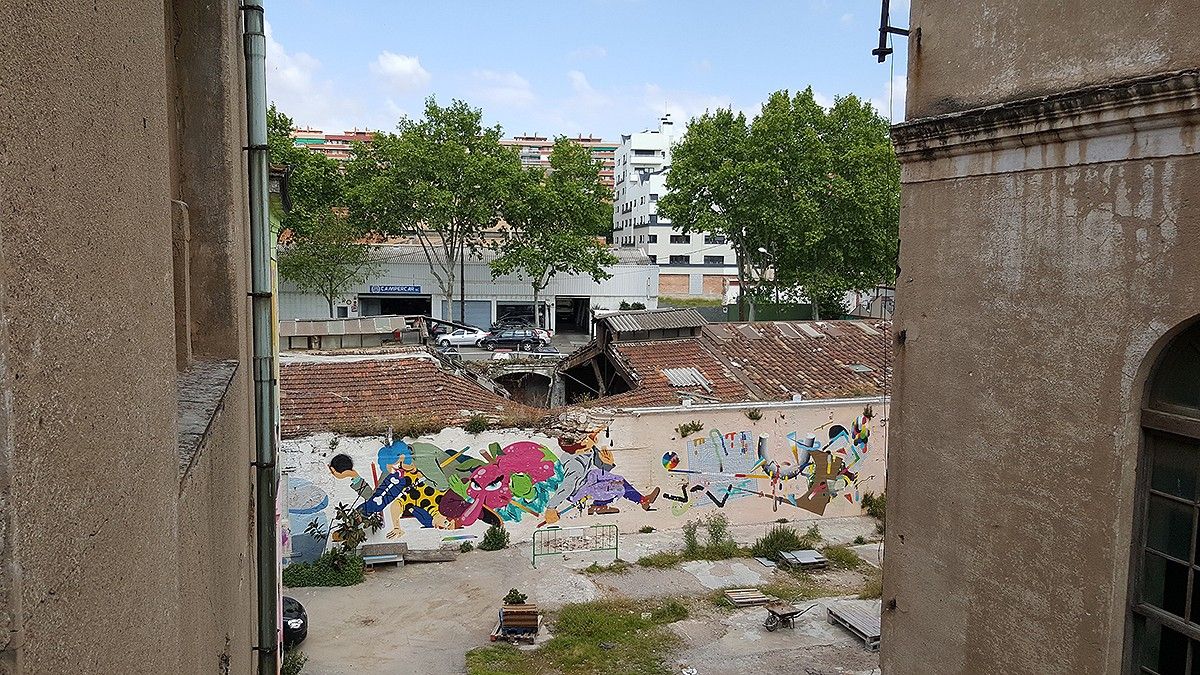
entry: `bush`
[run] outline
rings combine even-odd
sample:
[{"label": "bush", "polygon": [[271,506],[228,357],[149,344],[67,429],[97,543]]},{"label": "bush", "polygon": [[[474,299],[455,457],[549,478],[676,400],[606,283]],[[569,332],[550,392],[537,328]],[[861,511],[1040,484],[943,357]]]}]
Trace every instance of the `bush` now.
[{"label": "bush", "polygon": [[822,549],[822,553],[833,566],[838,568],[852,570],[858,568],[862,561],[860,557],[851,549],[842,545],[831,545]]},{"label": "bush", "polygon": [[751,549],[751,554],[757,557],[762,557],[774,560],[780,560],[779,553],[783,551],[814,549],[820,540],[819,530],[815,525],[810,527],[803,536],[793,527],[786,525],[773,525],[764,536],[756,540]]},{"label": "bush", "polygon": [[623,574],[629,571],[633,564],[617,558],[614,562],[608,565],[601,565],[597,562],[593,562],[583,570],[586,574],[602,574],[606,573],[619,574]]},{"label": "bush", "polygon": [[862,535],[856,536],[853,542],[854,545],[863,545],[867,543],[865,539]]},{"label": "bush", "polygon": [[527,595],[520,593],[517,589],[513,588],[506,595],[503,600],[503,603],[507,605],[516,605],[525,604],[527,599]]},{"label": "bush", "polygon": [[704,424],[697,420],[693,420],[693,421],[685,423],[677,427],[676,430],[679,435],[679,438],[683,439],[704,429]]},{"label": "bush", "polygon": [[[740,556],[742,552],[730,535],[728,519],[723,513],[714,513],[703,519],[688,521],[683,528],[684,549],[682,555],[686,560],[722,560]],[[701,544],[699,538],[699,529],[702,525],[705,529],[705,542]]]},{"label": "bush", "polygon": [[299,675],[303,669],[308,657],[301,652],[295,649],[284,649],[283,654],[282,666],[280,672],[281,675]]},{"label": "bush", "polygon": [[318,586],[331,587],[356,585],[364,580],[364,564],[361,557],[335,549],[327,552],[311,563],[294,563],[284,568],[282,573],[284,586],[292,588]]},{"label": "bush", "polygon": [[478,434],[488,430],[489,423],[486,417],[479,413],[472,415],[464,425],[464,430],[469,433],[474,434]]},{"label": "bush", "polygon": [[473,542],[467,541],[460,544],[459,549],[460,553],[466,553],[471,551],[475,548]]},{"label": "bush", "polygon": [[698,557],[701,550],[698,539],[697,532],[700,524],[699,520],[691,520],[683,525],[684,556],[690,559],[694,559]]},{"label": "bush", "polygon": [[886,495],[882,494],[876,495],[872,493],[864,493],[861,502],[868,515],[875,518],[881,522],[881,524],[885,522],[886,504]]},{"label": "bush", "polygon": [[745,416],[749,419],[753,421],[758,421],[762,419],[763,415],[761,409],[757,408],[752,408],[744,411]]},{"label": "bush", "polygon": [[487,551],[493,551],[506,548],[510,542],[510,537],[508,532],[502,527],[498,525],[492,525],[486,532],[478,548]]},{"label": "bush", "polygon": [[645,525],[638,529],[638,533],[647,534],[652,533],[656,530],[653,526]]}]

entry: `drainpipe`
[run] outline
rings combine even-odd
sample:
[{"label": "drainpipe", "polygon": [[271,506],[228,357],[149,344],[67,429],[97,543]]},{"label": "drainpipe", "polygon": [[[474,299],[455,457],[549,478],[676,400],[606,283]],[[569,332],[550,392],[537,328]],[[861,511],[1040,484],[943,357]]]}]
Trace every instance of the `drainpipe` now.
[{"label": "drainpipe", "polygon": [[243,15],[247,102],[247,149],[251,255],[252,334],[254,386],[256,471],[255,507],[258,621],[258,674],[263,675],[279,673],[279,635],[281,623],[277,519],[277,491],[279,482],[276,459],[278,416],[276,316],[275,306],[273,256],[274,249],[268,217],[268,155],[266,115],[265,19],[261,0],[242,0],[240,7]]}]

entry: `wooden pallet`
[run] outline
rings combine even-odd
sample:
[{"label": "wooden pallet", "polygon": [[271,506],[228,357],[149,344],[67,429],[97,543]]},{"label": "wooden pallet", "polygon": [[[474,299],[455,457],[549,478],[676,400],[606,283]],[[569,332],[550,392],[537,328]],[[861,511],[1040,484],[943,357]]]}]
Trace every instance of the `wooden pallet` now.
[{"label": "wooden pallet", "polygon": [[828,609],[828,621],[832,624],[843,626],[859,639],[863,640],[866,648],[871,651],[878,651],[880,642],[881,626],[880,614],[881,610],[879,600],[850,600],[829,604]]},{"label": "wooden pallet", "polygon": [[769,604],[773,600],[756,589],[752,588],[746,589],[729,589],[724,592],[724,597],[736,607],[749,607]]}]

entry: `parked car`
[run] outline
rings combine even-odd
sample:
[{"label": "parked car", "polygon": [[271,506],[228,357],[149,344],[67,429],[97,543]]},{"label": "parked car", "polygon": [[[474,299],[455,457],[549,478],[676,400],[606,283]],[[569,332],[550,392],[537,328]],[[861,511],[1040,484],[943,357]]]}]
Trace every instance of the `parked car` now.
[{"label": "parked car", "polygon": [[448,333],[441,335],[438,339],[438,344],[443,347],[452,346],[478,346],[481,342],[488,334],[488,332],[477,328],[471,329],[456,329]]},{"label": "parked car", "polygon": [[293,647],[303,642],[307,635],[308,619],[305,609],[299,601],[289,596],[284,596],[282,600],[283,610],[283,642],[286,647]]},{"label": "parked car", "polygon": [[529,352],[535,348],[549,343],[549,337],[544,337],[542,332],[535,329],[504,329],[491,332],[481,339],[480,345],[490,351],[502,347]]}]

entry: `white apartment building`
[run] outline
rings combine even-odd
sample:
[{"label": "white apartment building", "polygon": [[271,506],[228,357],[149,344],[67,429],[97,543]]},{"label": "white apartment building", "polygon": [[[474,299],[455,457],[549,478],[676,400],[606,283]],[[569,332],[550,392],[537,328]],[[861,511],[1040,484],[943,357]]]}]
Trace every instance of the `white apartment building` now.
[{"label": "white apartment building", "polygon": [[671,146],[684,131],[676,129],[668,113],[659,120],[659,128],[621,136],[614,163],[614,243],[622,248],[636,248],[644,251],[659,268],[659,293],[664,296],[693,296],[722,297],[726,279],[736,279],[736,254],[723,238],[699,233],[681,234],[670,221],[659,216],[656,203],[666,192],[666,177],[671,167]]}]

